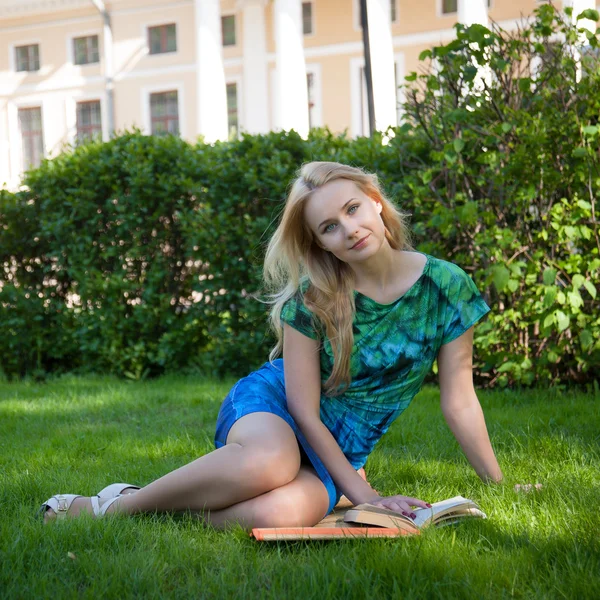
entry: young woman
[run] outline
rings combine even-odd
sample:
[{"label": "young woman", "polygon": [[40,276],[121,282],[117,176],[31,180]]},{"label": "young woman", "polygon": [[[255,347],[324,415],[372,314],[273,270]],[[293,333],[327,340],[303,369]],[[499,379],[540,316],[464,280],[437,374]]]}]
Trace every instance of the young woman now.
[{"label": "young woman", "polygon": [[[343,494],[354,504],[369,503],[410,514],[413,506],[427,507],[425,501],[401,494],[382,498],[359,473],[378,440],[415,396],[437,357],[443,414],[471,465],[483,480],[501,481],[502,475],[491,446],[472,378],[473,325],[489,310],[470,278],[457,265],[411,250],[404,217],[383,195],[376,176],[339,163],[313,162],[303,166],[291,189],[280,223],[268,246],[264,268],[265,282],[273,290],[271,320],[279,339],[269,362],[237,383],[223,402],[218,417],[214,451],[140,489],[127,484],[113,484],[92,498],[72,495],[54,495],[40,508],[45,520],[90,511],[97,516],[113,512],[128,514],[150,511],[198,511],[199,517],[219,528],[236,522],[245,527],[312,526],[329,513]],[[274,360],[282,349],[283,359]]]}]

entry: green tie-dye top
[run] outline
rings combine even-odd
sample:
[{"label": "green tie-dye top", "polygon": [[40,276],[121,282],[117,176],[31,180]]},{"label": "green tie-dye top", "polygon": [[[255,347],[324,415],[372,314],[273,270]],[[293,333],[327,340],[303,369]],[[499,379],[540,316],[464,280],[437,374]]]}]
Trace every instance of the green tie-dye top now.
[{"label": "green tie-dye top", "polygon": [[[457,265],[426,255],[427,260],[422,274],[415,284],[400,298],[391,304],[380,304],[359,292],[355,292],[356,315],[353,323],[354,341],[350,365],[351,385],[342,395],[334,397],[322,395],[320,409],[322,421],[332,433],[351,464],[356,468],[363,466],[369,453],[397,416],[405,410],[420,389],[425,377],[430,371],[441,346],[459,337],[490,310],[484,301],[470,277]],[[305,307],[300,292],[284,305],[280,319],[307,336],[321,341],[320,361],[322,382],[327,379],[333,367],[333,354],[330,342],[324,335],[312,312]]]}]

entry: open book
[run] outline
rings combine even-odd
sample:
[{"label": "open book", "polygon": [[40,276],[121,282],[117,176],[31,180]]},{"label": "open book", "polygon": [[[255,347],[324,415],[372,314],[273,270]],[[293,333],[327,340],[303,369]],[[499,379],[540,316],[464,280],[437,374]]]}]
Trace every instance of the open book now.
[{"label": "open book", "polygon": [[394,537],[419,534],[421,529],[430,525],[446,525],[466,517],[487,518],[476,503],[461,496],[434,503],[431,508],[418,508],[411,510],[417,516],[413,519],[397,512],[368,504],[361,504],[349,509],[336,510],[313,527],[269,528],[256,528],[252,530],[251,536],[264,541],[311,539],[324,539],[378,537]]},{"label": "open book", "polygon": [[395,527],[405,530],[410,533],[417,533],[419,529],[432,525],[450,524],[464,517],[472,517],[487,518],[475,502],[461,496],[457,496],[452,498],[432,504],[432,508],[416,508],[411,511],[416,515],[414,519],[397,512],[368,504],[360,504],[346,511],[344,518],[345,522],[357,523],[391,528]]}]

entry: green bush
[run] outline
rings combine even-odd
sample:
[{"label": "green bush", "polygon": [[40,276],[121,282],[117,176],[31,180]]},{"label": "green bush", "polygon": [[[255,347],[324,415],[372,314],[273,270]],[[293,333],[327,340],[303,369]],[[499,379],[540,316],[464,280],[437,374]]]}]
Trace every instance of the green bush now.
[{"label": "green bush", "polygon": [[[64,153],[25,175],[26,192],[0,192],[1,261],[0,287],[0,366],[8,377],[66,371],[105,371],[136,379],[171,371],[195,371],[212,375],[243,374],[265,361],[273,340],[266,327],[267,307],[259,301],[262,258],[293,176],[303,161],[334,160],[377,171],[387,193],[412,214],[417,248],[459,264],[471,274],[493,309],[488,319],[476,328],[476,374],[480,383],[505,385],[541,382],[592,382],[600,364],[600,326],[596,296],[600,257],[595,204],[600,181],[598,163],[600,76],[596,54],[598,38],[590,33],[583,58],[574,51],[578,30],[564,23],[551,6],[541,6],[533,21],[512,35],[497,28],[457,26],[457,40],[422,54],[426,73],[409,75],[403,127],[356,140],[315,129],[305,141],[293,132],[250,136],[226,143],[191,145],[176,137],[152,137],[131,131],[104,143],[92,142]],[[530,66],[537,61],[540,67],[534,78]]]},{"label": "green bush", "polygon": [[[595,208],[600,182],[598,128],[600,84],[597,35],[586,32],[586,45],[580,45],[581,32],[564,22],[551,4],[536,9],[536,18],[514,33],[479,26],[457,27],[457,39],[445,46],[424,52],[420,58],[431,63],[425,75],[411,74],[406,107],[409,122],[394,141],[404,166],[398,196],[414,199],[416,230],[428,239],[421,247],[466,266],[483,289],[494,310],[487,322],[476,329],[476,341],[483,374],[492,382],[529,384],[536,381],[590,381],[600,362],[600,319],[597,300],[600,243]],[[598,21],[597,11],[586,11],[586,16]]]}]

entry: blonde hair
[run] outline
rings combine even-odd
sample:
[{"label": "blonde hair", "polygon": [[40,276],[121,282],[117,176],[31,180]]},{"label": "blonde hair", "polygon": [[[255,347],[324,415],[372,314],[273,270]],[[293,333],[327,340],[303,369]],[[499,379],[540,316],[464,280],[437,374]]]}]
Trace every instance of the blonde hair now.
[{"label": "blonde hair", "polygon": [[391,247],[396,250],[410,249],[407,216],[396,208],[383,194],[377,177],[358,168],[333,162],[310,162],[302,166],[287,198],[280,222],[268,245],[263,272],[271,306],[270,323],[277,336],[277,342],[270,354],[271,361],[283,351],[283,326],[280,318],[283,306],[291,298],[301,292],[301,284],[308,283],[303,299],[305,307],[313,313],[332,346],[334,363],[330,377],[322,384],[325,394],[331,396],[341,394],[350,384],[350,358],[353,344],[354,296],[354,273],[348,265],[320,247],[304,218],[304,208],[312,193],[329,182],[339,179],[351,180],[362,192],[382,205],[381,217],[385,227],[385,235]]}]

